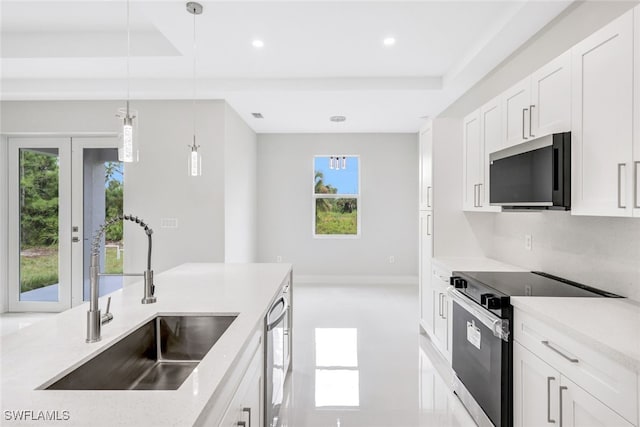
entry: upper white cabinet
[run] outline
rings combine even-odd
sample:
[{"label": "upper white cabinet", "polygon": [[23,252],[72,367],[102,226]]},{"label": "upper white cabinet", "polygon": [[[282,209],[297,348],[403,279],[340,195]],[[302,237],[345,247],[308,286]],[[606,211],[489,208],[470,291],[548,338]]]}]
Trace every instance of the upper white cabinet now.
[{"label": "upper white cabinet", "polygon": [[501,208],[490,206],[489,193],[489,153],[495,151],[503,145],[501,104],[499,98],[496,98],[465,118],[463,122],[464,127],[463,144],[463,209],[469,211],[497,212]]},{"label": "upper white cabinet", "polygon": [[633,11],[630,11],[576,45],[572,50],[572,215],[629,216],[633,214],[633,100]]},{"label": "upper white cabinet", "polygon": [[634,56],[635,65],[634,66],[635,73],[634,78],[634,86],[635,90],[634,99],[634,136],[633,159],[633,217],[640,217],[640,5],[634,9],[634,18],[635,22],[634,27],[635,31],[634,38],[635,36],[634,45],[635,49]]},{"label": "upper white cabinet", "polygon": [[483,179],[481,175],[482,157],[480,126],[480,112],[478,109],[463,119],[463,210],[476,210],[480,207],[479,202],[479,188]]},{"label": "upper white cabinet", "polygon": [[531,129],[530,125],[531,87],[531,77],[529,76],[515,85],[502,94],[504,120],[505,142],[504,148],[518,144],[530,138],[530,133]]},{"label": "upper white cabinet", "polygon": [[419,186],[419,202],[420,210],[431,210],[433,206],[432,160],[433,144],[433,130],[431,124],[429,124],[421,130],[419,137],[419,175],[420,179]]},{"label": "upper white cabinet", "polygon": [[539,137],[555,133],[569,131],[571,127],[571,52],[567,51],[512,87],[502,94],[504,145],[498,148],[505,148]]},{"label": "upper white cabinet", "polygon": [[529,107],[530,119],[530,137],[538,137],[556,133],[565,132],[571,130],[571,51],[567,51],[532,74],[531,79],[531,103]]}]

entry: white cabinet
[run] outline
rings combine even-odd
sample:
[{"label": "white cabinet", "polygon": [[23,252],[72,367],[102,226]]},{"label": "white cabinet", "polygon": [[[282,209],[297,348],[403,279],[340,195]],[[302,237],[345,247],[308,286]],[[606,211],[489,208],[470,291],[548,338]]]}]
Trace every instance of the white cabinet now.
[{"label": "white cabinet", "polygon": [[561,419],[560,425],[570,427],[635,427],[631,423],[627,421],[607,406],[580,387],[562,375],[559,391],[559,404],[561,407],[558,412]]},{"label": "white cabinet", "polygon": [[502,149],[539,137],[554,133],[570,131],[571,124],[571,52],[567,51],[509,89],[502,94],[504,142]]},{"label": "white cabinet", "polygon": [[633,11],[630,11],[576,45],[572,50],[572,215],[631,216],[633,211],[633,119]]},{"label": "white cabinet", "polygon": [[447,360],[451,361],[451,311],[452,313],[451,301],[447,294],[447,289],[449,285],[448,278],[434,269],[432,280],[432,284],[434,299],[434,343]]},{"label": "white cabinet", "polygon": [[532,74],[531,79],[531,103],[529,107],[530,121],[530,137],[538,137],[571,130],[571,51],[567,51]]},{"label": "white cabinet", "polygon": [[514,422],[515,427],[555,425],[578,426],[638,426],[638,375],[625,366],[594,349],[561,332],[553,325],[540,321],[530,314],[515,309],[513,334],[514,340],[513,358],[514,376],[513,380]]},{"label": "white cabinet", "polygon": [[262,426],[262,407],[261,403],[262,389],[262,354],[257,350],[245,374],[240,383],[224,416],[222,422],[218,425],[221,427],[236,427],[241,426],[245,427]]},{"label": "white cabinet", "polygon": [[536,427],[560,425],[574,427],[633,427],[633,425],[592,395],[573,382],[560,372],[515,341],[513,352],[514,380],[514,427]]},{"label": "white cabinet", "polygon": [[496,98],[469,115],[464,119],[463,154],[463,209],[469,211],[499,212],[501,208],[490,206],[489,191],[489,153],[500,149],[503,144],[501,107],[500,98]]},{"label": "white cabinet", "polygon": [[531,131],[530,124],[531,84],[531,77],[529,76],[513,86],[502,94],[505,140],[505,147],[509,147],[520,143],[530,138]]},{"label": "white cabinet", "polygon": [[518,343],[514,341],[513,352],[513,393],[514,425],[520,427],[537,427],[557,425],[558,421],[558,388],[560,380],[560,373]]},{"label": "white cabinet", "polygon": [[419,278],[420,284],[419,288],[420,300],[420,321],[422,326],[425,331],[433,331],[434,321],[434,311],[433,294],[431,284],[431,261],[433,254],[433,236],[432,232],[433,228],[433,213],[430,211],[420,211],[419,216]]},{"label": "white cabinet", "polygon": [[478,109],[463,119],[463,125],[463,209],[472,211],[480,208],[479,201],[479,188],[482,181],[480,168],[482,164],[482,156],[480,126],[480,111]]},{"label": "white cabinet", "polygon": [[420,178],[419,187],[419,198],[420,210],[431,210],[433,206],[432,161],[433,139],[433,130],[430,124],[421,130],[419,138],[419,174]]}]

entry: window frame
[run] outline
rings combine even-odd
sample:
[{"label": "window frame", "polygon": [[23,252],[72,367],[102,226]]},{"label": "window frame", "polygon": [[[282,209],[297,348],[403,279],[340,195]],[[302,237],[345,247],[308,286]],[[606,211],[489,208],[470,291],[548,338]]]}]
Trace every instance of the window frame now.
[{"label": "window frame", "polygon": [[[361,183],[362,165],[360,155],[352,154],[325,154],[314,154],[312,160],[312,175],[314,178],[311,183],[311,192],[312,220],[311,224],[312,230],[312,237],[315,239],[358,239],[361,237],[361,212],[362,188]],[[357,186],[358,190],[358,194],[315,194],[315,164],[317,158],[326,158],[328,163],[331,156],[351,158],[356,158],[358,163],[358,181]],[[357,230],[356,234],[316,234],[316,200],[325,198],[342,199],[356,199],[357,206],[356,211]]]}]

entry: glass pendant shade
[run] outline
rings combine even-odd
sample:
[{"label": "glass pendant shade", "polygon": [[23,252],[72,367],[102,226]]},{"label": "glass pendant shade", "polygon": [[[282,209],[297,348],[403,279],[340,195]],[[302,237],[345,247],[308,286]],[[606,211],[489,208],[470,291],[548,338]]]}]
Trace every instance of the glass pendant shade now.
[{"label": "glass pendant shade", "polygon": [[117,117],[119,122],[119,131],[118,160],[122,162],[139,162],[138,137],[138,115],[137,111],[126,108],[118,109]]},{"label": "glass pendant shade", "polygon": [[196,144],[195,139],[195,135],[194,137],[193,145],[190,146],[191,150],[190,154],[188,158],[188,174],[191,176],[202,176],[202,155],[198,150],[200,146]]}]

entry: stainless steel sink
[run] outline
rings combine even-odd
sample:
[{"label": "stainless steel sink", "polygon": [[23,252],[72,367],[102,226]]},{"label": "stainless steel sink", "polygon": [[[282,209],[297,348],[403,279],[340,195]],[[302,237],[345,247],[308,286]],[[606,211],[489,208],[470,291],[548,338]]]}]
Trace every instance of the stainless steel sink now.
[{"label": "stainless steel sink", "polygon": [[222,316],[199,316],[158,316],[46,388],[50,390],[174,390],[178,388],[227,329],[237,316],[228,315]]}]

